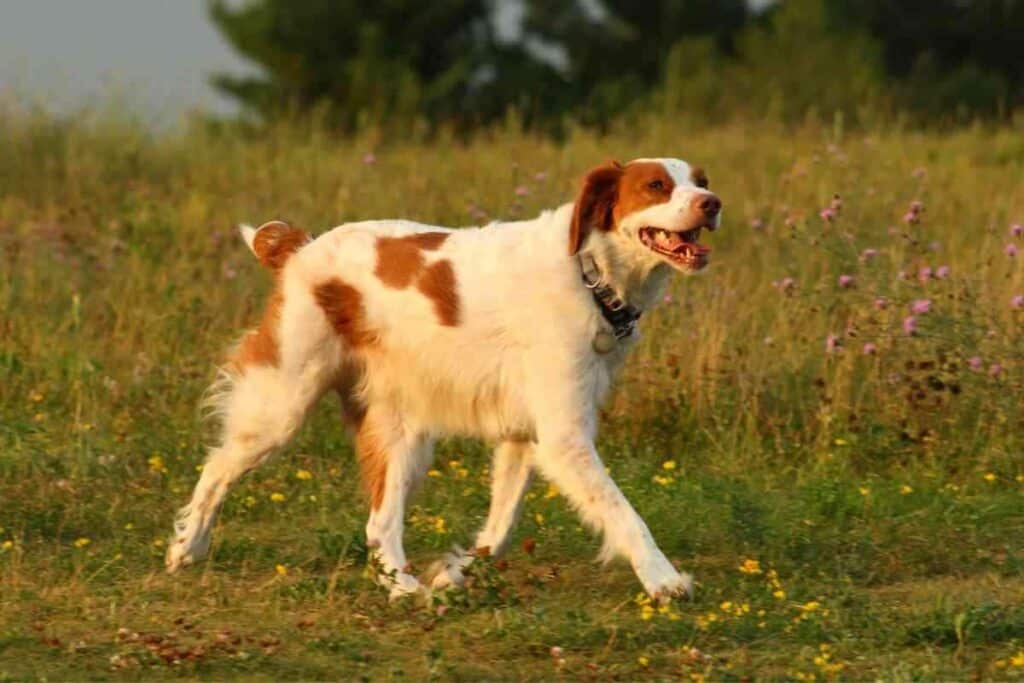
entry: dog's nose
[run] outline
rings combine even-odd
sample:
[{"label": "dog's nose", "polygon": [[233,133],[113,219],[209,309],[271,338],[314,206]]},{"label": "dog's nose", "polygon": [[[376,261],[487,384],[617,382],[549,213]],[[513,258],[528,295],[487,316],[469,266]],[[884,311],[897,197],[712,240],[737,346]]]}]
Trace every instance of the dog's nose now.
[{"label": "dog's nose", "polygon": [[708,193],[697,197],[693,203],[694,209],[709,218],[715,217],[722,210],[722,202],[716,195]]}]

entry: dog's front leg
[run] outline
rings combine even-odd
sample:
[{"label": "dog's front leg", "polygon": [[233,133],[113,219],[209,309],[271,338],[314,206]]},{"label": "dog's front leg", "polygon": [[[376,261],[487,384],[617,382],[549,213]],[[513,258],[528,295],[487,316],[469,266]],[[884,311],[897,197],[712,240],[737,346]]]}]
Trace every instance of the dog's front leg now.
[{"label": "dog's front leg", "polygon": [[656,598],[666,598],[692,592],[692,578],[687,574],[678,572],[656,544],[646,524],[607,473],[591,441],[579,434],[542,440],[537,445],[536,464],[544,476],[555,483],[577,509],[585,522],[603,534],[603,546],[600,558],[607,561],[618,555],[628,559],[647,593]]}]

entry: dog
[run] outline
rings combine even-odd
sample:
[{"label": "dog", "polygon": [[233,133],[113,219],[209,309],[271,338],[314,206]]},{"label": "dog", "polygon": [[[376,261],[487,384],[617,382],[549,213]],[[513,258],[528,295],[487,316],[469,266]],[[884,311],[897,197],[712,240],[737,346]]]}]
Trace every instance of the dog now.
[{"label": "dog", "polygon": [[[371,509],[365,535],[392,597],[460,584],[473,557],[503,553],[535,470],[559,488],[588,525],[604,536],[600,558],[625,557],[648,594],[662,600],[692,592],[692,577],[678,571],[657,546],[647,526],[609,476],[595,448],[598,408],[638,334],[635,328],[641,313],[659,302],[672,272],[693,273],[707,266],[710,249],[698,242],[702,230],[718,228],[723,204],[709,188],[705,172],[677,159],[638,159],[625,164],[610,162],[587,172],[575,201],[530,219],[455,230],[398,219],[347,223],[315,238],[281,220],[241,229],[246,243],[276,280],[260,325],[245,335],[230,355],[212,395],[223,424],[220,443],[210,451],[189,503],[179,511],[165,561],[171,573],[207,553],[213,522],[230,486],[293,438],[312,406],[328,391],[340,395],[343,417],[354,434],[355,451]],[[430,466],[434,438],[459,434],[495,442],[490,509],[470,551],[457,550],[435,566],[423,583],[410,573],[402,543],[407,498]]]}]

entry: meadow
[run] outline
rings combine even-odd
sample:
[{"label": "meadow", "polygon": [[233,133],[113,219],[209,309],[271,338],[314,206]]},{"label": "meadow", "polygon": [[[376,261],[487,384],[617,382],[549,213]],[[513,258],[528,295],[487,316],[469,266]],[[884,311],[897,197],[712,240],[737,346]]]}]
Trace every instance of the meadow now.
[{"label": "meadow", "polygon": [[[602,136],[575,129],[560,143],[499,126],[471,141],[390,142],[372,131],[341,140],[312,124],[287,124],[251,136],[193,126],[158,133],[110,112],[72,121],[10,111],[0,114],[0,679],[495,679],[872,680],[1007,679],[1024,677],[1024,346],[1024,138],[1018,129],[979,126],[926,133],[885,124],[866,131],[810,120],[794,128],[750,122],[706,127],[658,118],[623,123]],[[295,443],[236,487],[222,512],[210,560],[171,577],[162,568],[174,510],[186,501],[215,429],[200,416],[200,399],[225,351],[245,327],[257,323],[270,282],[232,226],[282,217],[317,233],[348,220],[393,216],[458,226],[529,215],[571,199],[578,179],[593,164],[639,156],[678,156],[704,167],[725,205],[723,228],[711,236],[712,264],[702,276],[677,279],[662,306],[644,316],[641,340],[603,414],[598,450],[671,559],[697,576],[696,596],[664,606],[649,603],[626,564],[595,565],[598,542],[548,483],[536,481],[507,557],[478,564],[467,589],[394,603],[368,578],[363,530],[367,508],[334,397],[324,400]],[[409,513],[406,543],[414,568],[422,570],[454,543],[466,544],[487,511],[488,450],[474,440],[446,441]]]}]

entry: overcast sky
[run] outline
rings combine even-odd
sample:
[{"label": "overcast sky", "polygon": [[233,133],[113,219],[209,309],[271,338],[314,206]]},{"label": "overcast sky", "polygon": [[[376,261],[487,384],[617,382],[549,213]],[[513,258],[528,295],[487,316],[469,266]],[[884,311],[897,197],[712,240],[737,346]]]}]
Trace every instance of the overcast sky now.
[{"label": "overcast sky", "polygon": [[[230,112],[233,106],[208,86],[208,74],[222,70],[245,72],[254,68],[235,54],[206,17],[206,0],[0,0],[0,98],[30,99],[62,111],[104,99],[112,91],[125,93],[154,122],[170,123],[184,111],[198,107]],[[496,16],[500,34],[515,35],[514,23],[521,14],[515,7],[517,0],[507,0]],[[762,5],[772,0],[751,0],[751,4]]]}]

